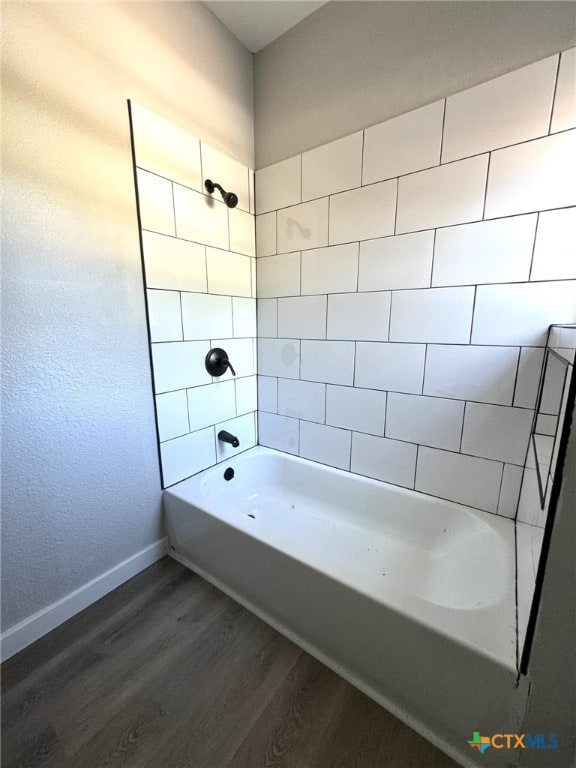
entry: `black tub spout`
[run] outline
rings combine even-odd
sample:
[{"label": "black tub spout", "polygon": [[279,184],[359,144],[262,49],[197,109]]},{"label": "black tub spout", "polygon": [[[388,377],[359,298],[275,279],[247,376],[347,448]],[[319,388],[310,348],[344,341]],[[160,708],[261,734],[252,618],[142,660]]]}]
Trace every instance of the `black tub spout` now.
[{"label": "black tub spout", "polygon": [[240,443],[238,438],[225,430],[221,430],[218,434],[218,439],[223,442],[229,444],[235,448],[239,447]]}]

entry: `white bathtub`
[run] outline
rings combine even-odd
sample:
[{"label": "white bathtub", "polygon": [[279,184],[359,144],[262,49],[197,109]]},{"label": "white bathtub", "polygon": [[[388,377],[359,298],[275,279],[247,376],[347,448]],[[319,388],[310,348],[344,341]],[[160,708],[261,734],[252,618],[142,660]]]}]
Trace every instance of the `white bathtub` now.
[{"label": "white bathtub", "polygon": [[[466,741],[475,730],[502,732],[503,722],[510,722],[510,697],[516,687],[516,630],[514,528],[512,521],[257,446],[165,491],[165,507],[173,556],[210,580],[460,760],[475,762]],[[476,707],[466,713],[465,703],[471,695]],[[226,482],[223,472],[231,466],[235,477]]]}]

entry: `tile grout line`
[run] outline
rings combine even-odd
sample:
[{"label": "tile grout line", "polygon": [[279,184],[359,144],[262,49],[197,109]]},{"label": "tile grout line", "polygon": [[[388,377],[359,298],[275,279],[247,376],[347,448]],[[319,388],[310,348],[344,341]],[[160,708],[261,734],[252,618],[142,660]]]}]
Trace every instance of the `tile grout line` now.
[{"label": "tile grout line", "polygon": [[533,282],[536,283],[541,281],[531,281],[534,264],[534,258],[536,251],[536,247],[538,235],[538,231],[540,220],[541,211],[536,213],[536,222],[535,226],[530,265],[529,273],[527,283]]},{"label": "tile grout line", "polygon": [[[501,459],[490,458],[472,453],[463,453],[462,451],[422,442],[418,443],[411,440],[401,438],[387,434],[381,435],[375,435],[374,432],[365,432],[359,429],[352,429],[335,425],[327,425],[325,426],[332,426],[336,429],[347,431],[353,431],[359,434],[375,437],[384,438],[388,440],[406,445],[420,446],[443,453],[474,459],[492,464],[507,465],[523,469],[523,465]],[[292,418],[311,423],[318,424],[322,424],[319,421],[302,417],[295,417],[285,416],[285,418]],[[287,381],[299,381],[298,379],[288,378]],[[284,377],[269,377],[272,378],[277,378],[279,385],[279,380]],[[324,382],[309,382],[316,384],[324,384]],[[345,385],[331,385],[334,386],[347,386]],[[385,393],[388,394],[396,394],[394,393]]]},{"label": "tile grout line", "polygon": [[[576,207],[573,203],[558,206],[548,209],[534,209],[498,216],[494,216],[484,220],[480,218],[433,226],[428,226],[421,229],[409,230],[405,232],[380,236],[333,243],[325,246],[314,246],[310,248],[300,248],[299,250],[305,252],[312,250],[320,250],[337,246],[350,245],[360,242],[373,242],[411,234],[415,234],[437,230],[447,230],[470,225],[501,221],[533,215],[542,212],[555,212],[565,210],[570,210]],[[204,246],[227,253],[231,253],[249,258],[249,254],[235,252],[228,249],[213,245],[208,245],[204,243],[161,231],[142,227],[142,231],[180,241]],[[297,251],[283,251],[257,258],[265,259],[297,252]]]},{"label": "tile grout line", "polygon": [[364,178],[364,161],[365,141],[365,137],[366,129],[363,129],[362,132],[361,158],[360,169],[360,187],[364,186],[363,180]]},{"label": "tile grout line", "polygon": [[517,353],[517,358],[513,388],[512,397],[511,407],[515,407],[514,404],[518,384],[518,380],[520,375],[520,366],[522,358],[522,352],[523,346],[519,346]]},{"label": "tile grout line", "polygon": [[500,510],[500,504],[502,492],[504,477],[506,463],[502,463],[502,471],[498,493],[498,497],[496,505],[497,512],[498,511]]},{"label": "tile grout line", "polygon": [[394,220],[393,235],[395,236],[398,234],[397,229],[398,205],[399,205],[399,185],[400,177],[396,177],[396,194],[395,203]]},{"label": "tile grout line", "polygon": [[[556,136],[573,131],[573,126],[553,133],[546,133],[521,141],[492,148],[443,163],[437,164],[406,173],[377,180],[369,183],[332,193],[332,195],[338,195],[371,186],[384,183],[444,167],[494,152],[509,149],[542,140],[552,136]],[[213,199],[202,191],[176,181],[154,171],[137,165],[136,168],[159,178],[164,179],[184,188],[201,195]],[[305,203],[317,201],[328,195],[324,195],[319,197],[275,209],[273,208],[262,212],[256,215],[262,215],[276,211],[286,210]],[[244,212],[253,215],[249,210],[238,208]],[[215,200],[218,204],[225,205],[223,201]]]},{"label": "tile grout line", "polygon": [[182,339],[180,340],[184,341],[184,330],[183,315],[182,296],[182,292],[180,291],[178,292],[179,298],[180,318],[180,322],[182,334]]},{"label": "tile grout line", "polygon": [[[536,142],[553,136],[557,136],[575,130],[572,126],[550,134],[543,133],[528,139],[510,144],[506,144],[501,146],[496,146],[443,163],[439,163],[397,175],[386,177],[360,186],[352,187],[329,194],[332,196],[342,195],[353,191],[362,189],[367,187],[374,186],[421,173],[428,172],[447,167],[454,164],[464,162],[468,160],[492,153]],[[305,201],[263,211],[259,215],[271,212],[275,210],[279,211],[284,210],[320,200],[329,195],[323,195]],[[152,171],[142,168],[140,169],[162,178],[166,178]],[[180,186],[186,186],[176,182]],[[292,159],[298,156],[295,154]],[[198,191],[191,188],[192,191]]]},{"label": "tile grout line", "polygon": [[462,422],[460,440],[459,448],[457,453],[460,455],[467,455],[462,453],[463,439],[464,432],[466,419],[466,414],[468,403],[468,401],[464,401],[464,404],[462,416]]},{"label": "tile grout line", "polygon": [[486,180],[485,184],[483,205],[481,221],[485,221],[488,192],[489,178],[490,170],[491,166],[492,152],[491,150],[488,154],[488,159],[486,171]]},{"label": "tile grout line", "polygon": [[[518,344],[471,344],[460,342],[436,342],[392,341],[368,339],[328,339],[313,337],[305,337],[301,339],[288,336],[262,336],[259,338],[270,340],[282,340],[291,339],[297,341],[334,342],[348,344],[356,341],[358,343],[385,346],[389,345],[400,346],[422,347],[428,344],[432,346],[441,346],[451,348],[461,347],[466,348],[496,349],[500,350],[524,348],[535,350],[545,350],[544,346]],[[187,344],[210,343],[210,339],[201,338],[182,340],[177,339],[153,342],[151,346],[156,347],[171,344]],[[230,336],[217,339],[221,341],[228,341],[254,339],[254,336],[243,336],[236,339]],[[477,400],[479,401],[469,401],[503,406],[507,403]],[[533,407],[525,406],[514,406],[532,411]],[[378,389],[373,387],[363,387],[367,389]],[[404,392],[408,394],[419,394],[412,392]],[[465,398],[452,398],[456,400]]]},{"label": "tile grout line", "polygon": [[472,342],[474,326],[475,315],[477,295],[478,289],[478,285],[474,285],[474,296],[472,305],[472,309],[470,325],[470,332],[468,346],[472,345]]},{"label": "tile grout line", "polygon": [[549,123],[548,124],[548,135],[552,135],[552,126],[554,111],[556,104],[556,99],[558,87],[560,68],[562,56],[562,51],[558,55],[558,60],[556,70],[555,80],[552,98]]},{"label": "tile grout line", "polygon": [[430,281],[429,288],[435,287],[439,287],[433,285],[434,279],[434,272],[436,251],[437,229],[433,229],[433,233],[432,256],[430,274]]},{"label": "tile grout line", "polygon": [[442,165],[442,158],[444,146],[445,130],[446,117],[447,109],[447,96],[442,100],[444,101],[443,108],[441,135],[440,150],[439,165]]},{"label": "tile grout line", "polygon": [[[386,293],[394,294],[401,293],[414,293],[423,291],[459,290],[468,288],[487,287],[498,287],[505,288],[509,286],[535,286],[552,283],[576,283],[576,278],[563,278],[532,281],[527,280],[492,283],[470,283],[454,285],[444,285],[407,288],[352,291],[334,291],[327,295],[334,295],[349,296],[357,294]],[[279,296],[263,296],[258,299],[316,297],[328,294],[319,292],[303,294],[296,293]],[[226,296],[233,295],[237,298],[251,298],[250,296],[235,294],[220,294],[212,293],[213,296]],[[480,346],[517,346],[517,344],[483,344]],[[207,295],[202,291],[183,291],[181,292],[196,295]],[[172,292],[178,289],[150,288],[150,290]],[[464,342],[438,342],[448,344],[460,344]],[[417,342],[408,341],[404,343],[426,343],[421,341]]]}]

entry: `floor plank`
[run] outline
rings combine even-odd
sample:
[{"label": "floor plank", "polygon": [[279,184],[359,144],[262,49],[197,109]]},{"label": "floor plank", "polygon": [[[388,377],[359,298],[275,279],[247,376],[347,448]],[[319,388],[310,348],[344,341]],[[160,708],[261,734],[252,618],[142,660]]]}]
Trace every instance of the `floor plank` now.
[{"label": "floor plank", "polygon": [[424,739],[241,606],[170,558],[165,558],[2,665],[2,765],[6,768],[412,768],[456,768],[456,764]]}]

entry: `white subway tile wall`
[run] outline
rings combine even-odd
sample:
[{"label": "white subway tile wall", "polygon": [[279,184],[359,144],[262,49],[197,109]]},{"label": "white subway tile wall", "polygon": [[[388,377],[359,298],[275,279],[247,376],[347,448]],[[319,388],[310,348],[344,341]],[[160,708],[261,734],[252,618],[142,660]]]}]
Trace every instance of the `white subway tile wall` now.
[{"label": "white subway tile wall", "polygon": [[363,143],[363,131],[303,153],[302,158],[302,200],[306,201],[360,186],[361,180],[362,147]]},{"label": "white subway tile wall", "polygon": [[258,375],[258,394],[258,406],[261,428],[262,411],[273,413],[277,413],[278,409],[278,379],[273,377]]},{"label": "white subway tile wall", "polygon": [[300,362],[300,351],[301,341],[290,339],[258,338],[258,373],[265,376],[272,376],[290,378],[299,378]]},{"label": "white subway tile wall", "polygon": [[462,451],[466,454],[495,459],[522,466],[525,461],[533,415],[531,410],[480,403],[467,402],[466,411],[462,436]]},{"label": "white subway tile wall", "polygon": [[176,236],[181,239],[188,240],[223,249],[228,249],[230,240],[228,222],[228,210],[225,204],[215,198],[180,185],[173,183],[174,208],[176,223]]},{"label": "white subway tile wall", "polygon": [[444,117],[444,101],[439,101],[410,112],[369,128],[364,132],[363,183],[368,184],[432,167],[439,164],[442,139],[442,125]]},{"label": "white subway tile wall", "polygon": [[260,411],[258,415],[259,437],[259,444],[285,452],[298,455],[299,447],[299,439],[300,421],[292,418],[286,417],[269,412]]},{"label": "white subway tile wall", "polygon": [[202,184],[200,142],[197,138],[161,117],[132,101],[131,106],[134,152],[137,167],[147,170],[201,192]]},{"label": "white subway tile wall", "polygon": [[486,195],[485,214],[486,218],[496,218],[528,212],[547,210],[576,205],[576,183],[573,170],[576,165],[576,131],[575,129],[513,146],[491,153],[490,171]]},{"label": "white subway tile wall", "polygon": [[[132,102],[132,123],[137,171],[137,184],[158,432],[164,488],[256,444],[257,383],[255,354],[256,310],[255,226],[253,172],[244,165]],[[234,378],[229,371],[219,378],[212,378],[205,369],[206,354],[214,346],[225,348],[238,376]],[[229,210],[217,192],[209,196],[203,186],[207,178],[238,194],[238,207]],[[264,251],[276,252],[276,212],[266,217],[273,220],[273,227],[260,227],[259,241]],[[239,437],[240,445],[237,450],[217,440],[218,430],[226,429]]]},{"label": "white subway tile wall", "polygon": [[259,299],[271,297],[292,296],[300,295],[301,256],[299,252],[287,253],[258,259],[256,266],[257,272],[257,295]]},{"label": "white subway tile wall", "polygon": [[255,184],[256,190],[256,213],[260,214],[294,205],[301,202],[301,167],[302,163],[300,155],[280,162],[256,172]]},{"label": "white subway tile wall", "polygon": [[212,379],[205,369],[204,360],[210,348],[209,342],[201,341],[189,342],[155,343],[152,347],[152,357],[155,393],[169,392],[209,383]]},{"label": "white subway tile wall", "polygon": [[256,257],[267,256],[276,254],[276,210],[256,217]]},{"label": "white subway tile wall", "polygon": [[327,335],[328,339],[375,341],[388,341],[391,292],[367,292],[360,293],[333,294],[329,296],[327,324]]},{"label": "white subway tile wall", "polygon": [[158,428],[160,440],[163,441],[187,434],[189,431],[189,423],[186,390],[179,390],[174,392],[170,392],[156,396],[156,410],[158,422]]},{"label": "white subway tile wall", "polygon": [[519,466],[509,464],[505,464],[504,468],[499,500],[498,507],[498,514],[510,518],[514,518],[516,514],[522,481],[523,473],[523,468]]},{"label": "white subway tile wall", "polygon": [[551,132],[554,133],[572,128],[576,128],[576,48],[568,50],[561,53],[559,72],[556,89],[553,113],[551,125]]},{"label": "white subway tile wall", "polygon": [[576,319],[576,281],[537,282],[503,285],[478,286],[476,293],[476,301],[474,311],[474,321],[471,340],[473,344],[518,345],[525,346],[545,346],[547,333],[549,324],[570,323]]},{"label": "white subway tile wall", "polygon": [[[250,201],[249,188],[251,172],[247,167],[218,150],[203,142],[199,142],[201,152],[203,184],[200,190],[204,191],[204,182],[209,179],[220,184],[225,190],[234,192],[238,198],[238,204],[237,208],[243,211],[250,212]],[[185,186],[191,186],[184,182]]]},{"label": "white subway tile wall", "polygon": [[395,393],[389,393],[386,414],[386,436],[408,442],[456,451],[460,448],[464,410],[464,403],[455,400]]},{"label": "white subway tile wall", "polygon": [[308,458],[515,519],[549,323],[576,322],[576,148],[575,50],[569,50],[485,83],[262,170],[256,173],[258,301],[260,442]]},{"label": "white subway tile wall", "polygon": [[326,338],[326,310],[327,296],[307,296],[306,297],[278,298],[278,336],[289,338],[305,338],[322,339]]},{"label": "white subway tile wall", "polygon": [[208,294],[195,294],[187,293],[182,295],[182,320],[185,340],[197,340],[232,336],[232,302],[230,296],[224,296]]},{"label": "white subway tile wall", "polygon": [[330,197],[329,236],[330,244],[346,243],[391,235],[394,233],[394,221],[397,192],[397,185],[395,180],[362,187],[338,194]]},{"label": "white subway tile wall", "polygon": [[410,342],[451,343],[457,344],[469,342],[474,303],[475,290],[472,286],[453,288],[433,288],[425,290],[397,291],[393,293],[390,326],[390,341]]},{"label": "white subway tile wall", "polygon": [[434,245],[434,230],[365,241],[360,243],[360,256],[358,276],[358,291],[424,288],[430,287]]},{"label": "white subway tile wall", "polygon": [[537,399],[540,376],[543,368],[544,352],[543,348],[522,347],[520,353],[520,358],[514,395],[513,405],[526,408],[535,408]]},{"label": "white subway tile wall", "polygon": [[142,228],[153,232],[175,236],[175,221],[172,183],[166,179],[138,168],[137,177],[139,213]]},{"label": "white subway tile wall", "polygon": [[350,470],[351,436],[350,431],[306,421],[300,421],[300,456],[342,469]]},{"label": "white subway tile wall", "polygon": [[252,412],[256,412],[258,407],[257,388],[257,378],[255,374],[254,376],[239,378],[235,380],[236,398],[236,410],[238,415],[246,414]]},{"label": "white subway tile wall", "polygon": [[423,171],[400,178],[398,186],[398,203],[396,221],[396,233],[405,233],[475,221],[482,219],[489,155],[485,154]]},{"label": "white subway tile wall", "polygon": [[183,333],[179,292],[163,290],[148,290],[147,294],[150,336],[152,342],[173,341],[183,340]]},{"label": "white subway tile wall", "polygon": [[352,441],[351,471],[369,477],[409,488],[414,488],[417,453],[418,449],[416,445],[382,437],[373,436],[357,432],[352,432]]},{"label": "white subway tile wall", "polygon": [[232,302],[233,328],[233,336],[236,338],[248,337],[255,338],[257,333],[256,314],[256,303],[253,299],[233,297]]},{"label": "white subway tile wall", "polygon": [[277,337],[278,319],[278,299],[257,299],[257,337]]},{"label": "white subway tile wall", "polygon": [[396,392],[415,393],[421,394],[426,353],[426,346],[422,344],[380,343],[365,343],[361,342],[356,344],[355,374],[354,382],[356,386]]},{"label": "white subway tile wall", "polygon": [[442,162],[448,162],[509,145],[515,144],[548,134],[558,62],[558,56],[553,56],[466,90],[447,99],[442,156]]},{"label": "white subway tile wall", "polygon": [[362,388],[327,385],[326,398],[326,424],[364,433],[384,436],[386,409],[386,392]]},{"label": "white subway tile wall", "polygon": [[228,209],[230,235],[229,248],[233,251],[253,257],[255,256],[255,225],[254,216],[247,212],[243,211],[238,208]]},{"label": "white subway tile wall", "polygon": [[150,288],[197,292],[206,292],[207,288],[206,261],[206,250],[204,245],[182,240],[148,231],[142,230],[142,240],[146,278],[146,285]]},{"label": "white subway tile wall", "polygon": [[537,218],[536,214],[527,215],[451,227],[438,230],[436,237],[432,286],[468,285],[472,284],[518,282],[527,281],[529,277]]},{"label": "white subway tile wall", "polygon": [[228,381],[215,384],[191,388],[187,391],[190,431],[194,431],[208,426],[212,423],[228,419],[236,415],[235,394],[234,382]]},{"label": "white subway tile wall", "polygon": [[[534,281],[539,280],[551,280],[576,279],[576,207],[543,212],[539,217],[534,254],[530,279]],[[576,101],[576,92],[573,100]]]},{"label": "white subway tile wall", "polygon": [[251,259],[244,255],[224,250],[207,247],[206,252],[206,263],[208,283],[208,293],[213,294],[243,296],[250,297],[252,289],[251,282]]},{"label": "white subway tile wall", "polygon": [[301,379],[335,384],[352,385],[354,376],[354,368],[355,346],[354,342],[340,341],[315,341],[301,340]]},{"label": "white subway tile wall", "polygon": [[280,210],[277,214],[277,253],[284,253],[302,249],[315,248],[328,245],[328,224],[329,202],[327,197]]},{"label": "white subway tile wall", "polygon": [[312,294],[352,292],[357,291],[358,279],[358,255],[359,247],[358,243],[341,245],[303,251],[301,257],[301,294]]},{"label": "white subway tile wall", "polygon": [[288,379],[278,379],[277,388],[277,413],[283,415],[315,422],[325,423],[326,411],[326,385],[318,383]]},{"label": "white subway tile wall", "polygon": [[459,345],[428,345],[423,393],[433,396],[505,405],[512,405],[518,369],[518,347]]},{"label": "white subway tile wall", "polygon": [[416,475],[416,490],[490,512],[496,513],[497,509],[504,464],[499,462],[421,446],[418,450],[418,459]]},{"label": "white subway tile wall", "polygon": [[214,427],[210,427],[170,440],[160,443],[160,449],[164,486],[167,487],[216,463],[216,459],[214,439]]}]

